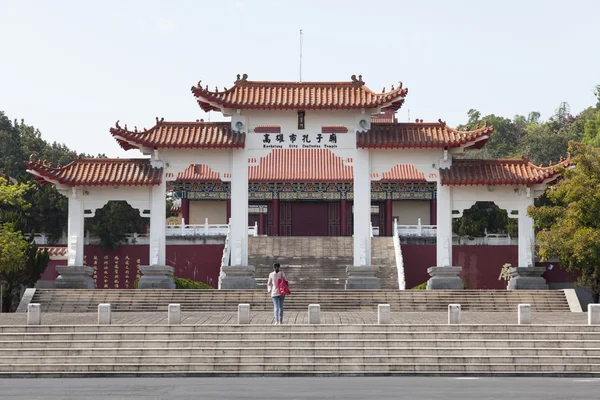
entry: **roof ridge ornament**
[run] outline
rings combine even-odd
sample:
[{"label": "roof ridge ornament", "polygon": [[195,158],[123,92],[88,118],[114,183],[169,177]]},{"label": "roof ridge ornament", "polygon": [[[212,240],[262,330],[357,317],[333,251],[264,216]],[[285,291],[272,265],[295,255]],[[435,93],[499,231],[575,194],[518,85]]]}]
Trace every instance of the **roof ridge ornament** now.
[{"label": "roof ridge ornament", "polygon": [[364,81],[362,79],[362,75],[358,75],[358,80],[356,76],[356,75],[353,74],[351,77],[352,83],[360,87],[364,85]]},{"label": "roof ridge ornament", "polygon": [[446,126],[446,121],[442,121],[440,117],[438,120],[438,121],[441,126],[444,127]]},{"label": "roof ridge ornament", "polygon": [[119,124],[120,121],[118,119],[115,124],[116,129],[121,130],[121,126]]},{"label": "roof ridge ornament", "polygon": [[235,84],[237,84],[241,82],[246,82],[248,77],[248,76],[245,72],[240,79],[240,74],[237,74],[237,78],[235,82]]},{"label": "roof ridge ornament", "polygon": [[159,117],[155,117],[156,121],[156,124],[157,126],[164,122],[164,117],[161,117],[159,120]]}]

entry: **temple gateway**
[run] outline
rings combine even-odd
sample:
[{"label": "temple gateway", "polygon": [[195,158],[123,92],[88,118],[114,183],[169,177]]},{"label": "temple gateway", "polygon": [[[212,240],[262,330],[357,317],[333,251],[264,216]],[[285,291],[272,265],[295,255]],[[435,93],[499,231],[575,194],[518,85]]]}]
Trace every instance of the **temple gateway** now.
[{"label": "temple gateway", "polygon": [[204,224],[224,224],[226,241],[220,267],[220,289],[255,289],[254,265],[249,265],[249,231],[256,236],[349,237],[353,250],[346,283],[347,289],[378,289],[380,285],[372,259],[372,238],[398,235],[398,226],[428,227],[435,240],[435,263],[428,268],[428,289],[461,289],[460,265],[453,265],[452,221],[478,201],[492,201],[518,221],[518,271],[527,271],[530,276],[534,266],[534,227],[525,210],[560,175],[555,167],[538,167],[523,159],[509,160],[456,158],[468,149],[482,148],[495,130],[486,124],[464,132],[451,128],[442,121],[398,122],[394,113],[401,108],[409,91],[401,84],[379,94],[369,89],[358,75],[345,82],[284,82],[250,81],[244,73],[228,88],[211,90],[200,82],[190,90],[203,111],[215,111],[231,119],[227,122],[169,121],[159,117],[150,129],[130,128],[119,122],[109,132],[124,150],[136,150],[147,158],[115,159],[77,159],[64,167],[31,160],[27,168],[41,184],[53,184],[69,201],[66,265],[58,267],[58,287],[94,288],[94,268],[84,263],[84,221],[111,200],[124,200],[150,220],[148,266],[141,266],[140,287],[172,287],[173,268],[166,260],[166,192],[175,191],[181,200],[179,210],[181,229]]}]

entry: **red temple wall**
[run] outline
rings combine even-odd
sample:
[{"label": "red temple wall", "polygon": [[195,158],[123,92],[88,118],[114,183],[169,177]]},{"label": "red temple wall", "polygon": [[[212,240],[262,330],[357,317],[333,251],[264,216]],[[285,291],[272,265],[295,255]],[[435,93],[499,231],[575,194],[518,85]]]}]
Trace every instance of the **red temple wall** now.
[{"label": "red temple wall", "polygon": [[[135,281],[138,277],[138,265],[148,265],[149,259],[149,245],[124,245],[114,249],[105,249],[98,245],[86,245],[84,251],[84,263],[95,268],[94,277],[97,288],[121,289],[133,289]],[[194,280],[206,283],[214,287],[218,286],[218,278],[224,244],[203,244],[201,245],[166,245],[166,252],[167,264],[175,268],[175,276]],[[54,280],[58,275],[55,269],[56,265],[66,265],[66,260],[50,260],[41,280]]]},{"label": "red temple wall", "polygon": [[[454,245],[453,250],[453,265],[463,267],[460,276],[468,289],[506,289],[506,281],[498,280],[502,265],[509,263],[514,266],[518,264],[518,247],[513,245],[505,246],[492,246]],[[436,265],[436,245],[406,244],[402,246],[406,284],[407,290],[429,280],[428,268]],[[552,270],[547,270],[544,275],[548,283],[571,282],[575,280],[574,275],[566,272],[556,263],[540,263],[539,266],[547,266],[553,264]]]},{"label": "red temple wall", "polygon": [[[138,265],[147,265],[149,257],[149,245],[125,245],[115,249],[106,249],[96,245],[87,245],[84,252],[86,264],[95,267],[95,281],[98,288],[122,289],[133,288],[138,275]],[[518,246],[477,246],[455,245],[453,249],[453,265],[462,266],[461,276],[468,289],[506,289],[506,283],[498,279],[502,265],[506,263],[517,264],[518,254]],[[204,244],[200,245],[167,245],[167,264],[175,267],[175,276],[204,282],[217,287],[220,264],[223,248],[223,244]],[[402,246],[407,289],[429,280],[427,269],[436,264],[436,245],[406,244]],[[544,276],[549,283],[574,282],[575,276],[559,268],[558,263],[539,263],[544,266],[555,265],[551,270],[547,270]],[[66,265],[66,260],[50,260],[41,280],[52,281],[58,276],[55,270],[56,265]]]}]

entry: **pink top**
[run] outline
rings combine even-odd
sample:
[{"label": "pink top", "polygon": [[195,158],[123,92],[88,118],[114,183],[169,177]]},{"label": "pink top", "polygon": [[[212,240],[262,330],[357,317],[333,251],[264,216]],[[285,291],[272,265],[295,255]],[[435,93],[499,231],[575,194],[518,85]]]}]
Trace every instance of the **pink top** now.
[{"label": "pink top", "polygon": [[279,292],[277,284],[278,280],[281,278],[285,279],[285,275],[283,271],[278,272],[280,273],[271,272],[269,275],[267,283],[267,290],[271,293],[271,297],[275,297],[281,295]]}]

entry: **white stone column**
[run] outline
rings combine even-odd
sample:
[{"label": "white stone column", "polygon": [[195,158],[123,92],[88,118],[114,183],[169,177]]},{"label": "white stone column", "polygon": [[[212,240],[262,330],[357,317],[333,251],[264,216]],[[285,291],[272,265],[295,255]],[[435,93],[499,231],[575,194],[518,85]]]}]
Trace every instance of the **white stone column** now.
[{"label": "white stone column", "polygon": [[231,254],[230,265],[225,265],[221,267],[221,271],[222,275],[220,285],[220,289],[256,289],[256,282],[253,276],[255,271],[254,266],[248,265],[248,153],[243,149],[236,149],[231,151],[231,202],[230,237]]},{"label": "white stone column", "polygon": [[84,211],[83,190],[76,188],[71,188],[67,193],[63,192],[68,198],[68,242],[67,265],[60,265],[55,267],[59,275],[55,281],[54,287],[58,288],[81,289],[90,289],[94,288],[94,281],[92,277],[93,271],[93,267],[84,266]]},{"label": "white stone column", "polygon": [[67,266],[83,266],[84,250],[84,208],[82,195],[83,195],[82,191],[77,189],[73,188],[68,198],[68,255]]},{"label": "white stone column", "polygon": [[231,261],[232,266],[248,266],[248,158],[245,149],[236,149],[232,151],[231,186]]},{"label": "white stone column", "polygon": [[371,266],[371,239],[370,235],[371,209],[371,175],[370,154],[368,149],[356,149],[353,172],[354,176],[354,192],[353,215],[354,239],[354,266]]},{"label": "white stone column", "polygon": [[437,225],[436,258],[438,267],[447,267],[452,266],[452,188],[449,186],[443,186],[439,180],[437,183]]},{"label": "white stone column", "polygon": [[437,210],[436,265],[427,269],[431,277],[428,281],[427,286],[428,290],[438,289],[445,290],[458,290],[463,289],[462,279],[458,276],[462,269],[462,267],[452,266],[452,226],[453,192],[452,187],[442,185],[438,180],[437,187]]},{"label": "white stone column", "polygon": [[533,205],[534,201],[533,197],[528,197],[523,199],[518,209],[518,267],[534,267],[535,263],[533,247],[535,243],[535,239],[534,222],[532,218],[527,215],[527,209],[529,205]]},{"label": "white stone column", "polygon": [[150,216],[150,251],[149,266],[166,266],[166,180],[164,176],[159,185],[152,186],[151,191]]},{"label": "white stone column", "polygon": [[[150,200],[150,226],[149,265],[139,267],[142,275],[138,283],[138,289],[175,289],[175,285],[173,277],[174,273],[174,267],[166,265],[166,181],[164,173],[160,184],[151,187]],[[158,165],[163,162],[158,161],[154,161]]]}]

